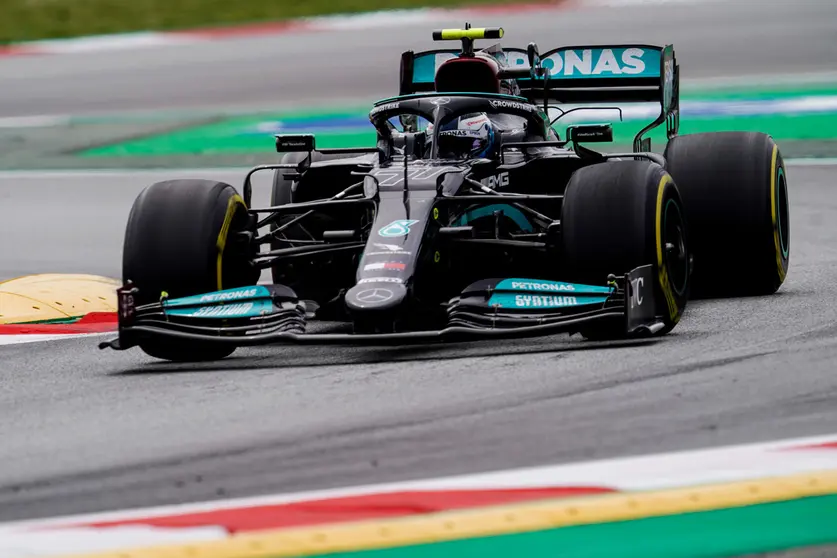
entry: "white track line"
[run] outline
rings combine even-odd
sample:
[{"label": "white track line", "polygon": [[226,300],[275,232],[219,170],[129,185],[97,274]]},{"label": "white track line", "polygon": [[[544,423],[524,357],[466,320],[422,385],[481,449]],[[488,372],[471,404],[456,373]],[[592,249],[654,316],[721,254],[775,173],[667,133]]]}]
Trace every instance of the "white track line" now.
[{"label": "white track line", "polygon": [[113,336],[116,332],[115,328],[113,332],[80,333],[60,334],[0,334],[0,346],[5,345],[12,345],[36,342],[41,342],[68,339],[73,338],[103,336],[108,335]]}]

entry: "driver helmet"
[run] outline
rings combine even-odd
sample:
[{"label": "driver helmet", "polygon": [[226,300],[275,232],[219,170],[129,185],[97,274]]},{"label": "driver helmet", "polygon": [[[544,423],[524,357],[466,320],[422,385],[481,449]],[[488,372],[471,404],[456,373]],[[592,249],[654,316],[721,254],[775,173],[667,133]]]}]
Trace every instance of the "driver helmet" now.
[{"label": "driver helmet", "polygon": [[440,127],[438,136],[439,146],[439,156],[447,158],[451,157],[464,159],[477,158],[491,158],[496,155],[498,142],[495,127],[486,113],[474,113],[459,117]]}]

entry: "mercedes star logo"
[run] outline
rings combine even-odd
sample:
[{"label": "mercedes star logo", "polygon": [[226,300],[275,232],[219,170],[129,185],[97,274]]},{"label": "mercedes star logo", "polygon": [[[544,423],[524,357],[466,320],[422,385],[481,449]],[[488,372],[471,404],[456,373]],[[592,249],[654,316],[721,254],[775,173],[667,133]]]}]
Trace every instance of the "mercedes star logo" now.
[{"label": "mercedes star logo", "polygon": [[451,99],[447,97],[438,97],[440,98],[435,98],[431,100],[431,104],[437,105],[444,105],[450,103]]},{"label": "mercedes star logo", "polygon": [[373,304],[377,304],[385,302],[391,299],[395,295],[391,290],[383,288],[372,288],[374,289],[369,289],[358,292],[355,297],[359,302]]}]

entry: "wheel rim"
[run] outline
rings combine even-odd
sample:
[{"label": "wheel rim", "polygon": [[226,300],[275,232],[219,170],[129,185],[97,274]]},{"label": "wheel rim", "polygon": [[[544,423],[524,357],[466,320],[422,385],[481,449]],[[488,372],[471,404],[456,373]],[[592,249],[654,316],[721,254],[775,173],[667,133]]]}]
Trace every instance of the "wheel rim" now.
[{"label": "wheel rim", "polygon": [[664,263],[667,269],[673,287],[677,295],[681,296],[685,295],[689,272],[688,253],[686,243],[685,223],[678,203],[673,199],[669,199],[665,208],[663,221],[664,236],[663,241],[666,253],[666,259]]}]

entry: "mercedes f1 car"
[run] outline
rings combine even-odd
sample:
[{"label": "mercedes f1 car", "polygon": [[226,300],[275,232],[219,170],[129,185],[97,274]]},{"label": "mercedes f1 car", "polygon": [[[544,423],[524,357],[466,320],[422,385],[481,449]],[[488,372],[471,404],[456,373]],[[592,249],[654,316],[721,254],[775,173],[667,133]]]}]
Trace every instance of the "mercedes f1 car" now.
[{"label": "mercedes f1 car", "polygon": [[[276,343],[402,344],[578,333],[589,339],[614,339],[664,335],[676,327],[691,296],[769,295],[783,284],[789,263],[789,210],[785,168],[777,144],[766,134],[730,132],[679,136],[679,69],[672,46],[629,45],[561,47],[540,55],[538,47],[474,50],[475,39],[502,37],[502,29],[466,29],[434,31],[434,39],[462,41],[462,48],[402,54],[399,96],[376,102],[368,116],[378,135],[375,146],[352,149],[317,149],[313,135],[276,135],[276,148],[283,161],[250,169],[240,193],[230,185],[212,180],[170,180],[151,185],[137,197],[128,219],[123,252],[123,285],[118,291],[119,337],[99,346],[118,350],[138,346],[149,355],[166,360],[206,360],[227,357],[239,346]],[[660,115],[635,135],[632,152],[604,153],[590,148],[591,143],[613,141],[612,124],[571,125],[561,138],[553,126],[577,104],[660,103]],[[272,204],[264,208],[251,208],[253,173],[273,172]],[[665,124],[667,141],[663,154],[652,152],[648,131]],[[273,284],[259,284],[260,273],[271,268]]]}]

